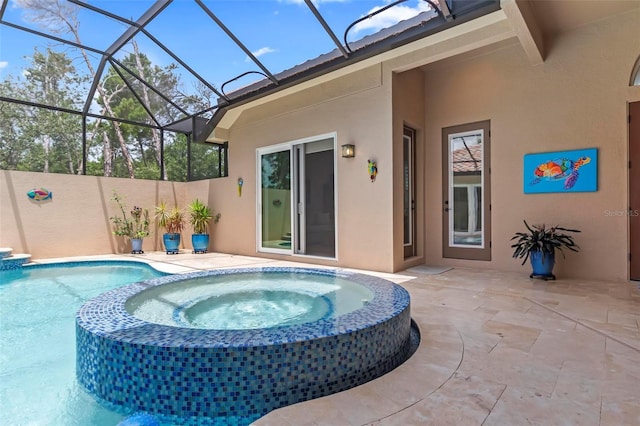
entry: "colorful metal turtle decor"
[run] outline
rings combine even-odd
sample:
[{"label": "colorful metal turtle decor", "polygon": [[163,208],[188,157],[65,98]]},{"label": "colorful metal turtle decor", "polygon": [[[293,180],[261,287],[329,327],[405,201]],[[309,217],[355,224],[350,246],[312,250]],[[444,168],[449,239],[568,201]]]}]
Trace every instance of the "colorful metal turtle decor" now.
[{"label": "colorful metal turtle decor", "polygon": [[575,161],[565,158],[557,159],[540,164],[534,171],[535,177],[531,182],[532,185],[538,183],[543,179],[551,181],[566,180],[564,184],[565,189],[571,189],[575,184],[579,176],[578,169],[591,161],[589,157],[581,157]]}]

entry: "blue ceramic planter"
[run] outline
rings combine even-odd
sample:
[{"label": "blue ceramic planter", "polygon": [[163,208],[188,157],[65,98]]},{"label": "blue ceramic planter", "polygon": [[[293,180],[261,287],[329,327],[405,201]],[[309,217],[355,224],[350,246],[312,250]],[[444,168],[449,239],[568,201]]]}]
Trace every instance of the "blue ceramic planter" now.
[{"label": "blue ceramic planter", "polygon": [[555,276],[553,274],[553,270],[555,263],[555,258],[554,253],[544,253],[544,254],[540,251],[532,251],[530,254],[530,260],[533,272],[530,276],[531,278],[538,277],[548,279],[555,279]]},{"label": "blue ceramic planter", "polygon": [[167,254],[175,254],[179,252],[180,238],[180,233],[166,233],[162,235],[165,248]]},{"label": "blue ceramic planter", "polygon": [[192,244],[194,253],[207,253],[208,249],[209,241],[209,234],[192,234]]}]

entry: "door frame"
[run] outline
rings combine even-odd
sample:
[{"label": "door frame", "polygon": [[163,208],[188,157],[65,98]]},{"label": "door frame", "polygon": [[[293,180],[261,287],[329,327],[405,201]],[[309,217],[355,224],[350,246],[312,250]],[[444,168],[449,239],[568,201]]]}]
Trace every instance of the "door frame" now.
[{"label": "door frame", "polygon": [[629,278],[632,280],[640,280],[640,101],[628,103],[628,109],[629,155],[628,170],[629,208],[628,212],[629,228]]},{"label": "door frame", "polygon": [[[336,251],[336,181],[335,177],[336,159],[336,139],[329,137],[292,144],[293,161],[291,168],[293,177],[292,186],[292,203],[294,211],[292,242],[293,254],[309,257],[314,257],[326,259],[334,259]],[[308,163],[310,155],[331,151],[331,172],[333,188],[333,200],[333,221],[332,225],[334,230],[332,256],[310,253],[318,248],[311,247],[316,240],[311,238],[310,218],[307,214],[313,210],[312,205],[319,196],[324,197],[324,193],[319,195],[317,189],[313,190],[311,185],[318,182],[310,178],[313,168],[308,171],[309,166],[318,165],[318,161]],[[320,163],[324,166],[329,167],[327,163]]]},{"label": "door frame", "polygon": [[[409,199],[409,233],[410,241],[408,242],[404,239],[406,232],[406,224],[403,220],[403,253],[405,259],[416,256],[417,252],[417,245],[416,198],[416,140],[417,130],[405,124],[403,127],[403,219],[407,208],[407,199],[405,198],[408,191]],[[409,138],[408,161],[409,169],[407,178],[404,168],[407,161],[406,157],[405,145],[407,138]],[[405,186],[408,180],[408,188]]]},{"label": "door frame", "polygon": [[[292,162],[292,151],[290,143],[282,143],[278,144],[262,147],[256,149],[256,252],[282,254],[293,254],[293,244],[289,249],[281,248],[265,247],[262,245],[263,239],[263,233],[262,222],[263,218],[262,193],[262,156],[264,155],[288,150],[290,157],[290,165]],[[290,204],[290,222],[292,223],[294,216],[293,206]],[[294,191],[293,190],[290,183],[290,192]],[[292,232],[292,224],[289,231]],[[290,180],[294,178],[290,175]]]},{"label": "door frame", "polygon": [[[490,120],[476,122],[442,128],[442,188],[443,192],[442,221],[442,254],[444,258],[450,258],[491,261],[491,183],[490,174],[491,170],[490,161],[490,151],[491,141]],[[450,181],[451,175],[449,166],[450,162],[449,155],[450,135],[460,135],[475,132],[482,132],[482,211],[482,223],[483,243],[480,247],[466,246],[451,246],[449,224],[452,219],[452,209],[450,209]]]},{"label": "door frame", "polygon": [[[256,253],[265,253],[283,254],[310,258],[333,259],[338,259],[338,225],[337,221],[338,203],[338,197],[337,146],[337,132],[327,133],[262,147],[256,148]],[[294,205],[294,200],[302,196],[304,200],[304,185],[299,182],[301,167],[303,172],[304,165],[297,164],[296,157],[302,154],[304,160],[304,144],[321,141],[329,139],[333,140],[334,194],[334,257],[311,255],[297,252],[295,247],[299,247],[299,238],[306,238],[299,233],[305,230],[295,224],[299,221],[298,214],[298,206]],[[291,222],[290,231],[292,240],[290,249],[277,249],[262,246],[262,191],[261,180],[262,176],[261,163],[261,155],[285,150],[289,150],[290,156],[290,212]]]}]

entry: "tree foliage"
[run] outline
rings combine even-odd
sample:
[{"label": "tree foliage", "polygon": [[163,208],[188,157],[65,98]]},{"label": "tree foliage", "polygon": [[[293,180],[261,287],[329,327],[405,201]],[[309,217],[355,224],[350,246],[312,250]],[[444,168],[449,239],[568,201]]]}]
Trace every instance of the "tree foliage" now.
[{"label": "tree foliage", "polygon": [[[169,132],[162,132],[153,126],[171,123],[184,117],[185,110],[203,110],[211,106],[213,94],[203,85],[197,86],[195,94],[186,95],[181,87],[181,76],[175,63],[162,67],[154,64],[139,48],[134,38],[130,43],[131,48],[126,56],[118,60],[123,66],[109,64],[99,76],[85,49],[78,49],[79,55],[68,56],[74,50],[58,44],[48,46],[45,51],[34,49],[30,65],[19,77],[10,75],[0,82],[0,92],[6,97],[78,112],[86,102],[87,89],[94,78],[98,78],[96,93],[91,108],[101,115],[124,120],[98,119],[87,119],[86,131],[87,157],[83,158],[82,142],[83,136],[81,115],[10,102],[0,102],[0,168],[6,169],[75,174],[81,173],[84,164],[88,175],[185,181],[187,177],[187,140],[185,136]],[[76,43],[82,44],[79,34],[78,6],[61,0],[16,0],[16,4],[24,10],[24,18],[53,33],[70,35]],[[219,151],[200,147],[193,150],[200,155],[192,156],[192,176],[210,176],[217,168]],[[163,144],[165,152],[164,175],[160,175]],[[137,125],[128,122],[143,123]]]}]

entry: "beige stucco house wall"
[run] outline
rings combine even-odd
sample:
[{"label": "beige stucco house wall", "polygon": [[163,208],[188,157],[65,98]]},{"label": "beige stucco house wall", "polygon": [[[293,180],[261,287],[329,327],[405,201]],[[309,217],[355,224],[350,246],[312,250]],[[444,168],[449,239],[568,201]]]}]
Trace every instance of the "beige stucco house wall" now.
[{"label": "beige stucco house wall", "polygon": [[[257,176],[256,169],[256,152],[258,148],[324,135],[335,135],[337,149],[343,144],[352,143],[356,145],[356,157],[351,159],[338,158],[336,166],[337,192],[336,201],[337,259],[325,260],[302,256],[295,257],[306,262],[382,270],[393,270],[393,229],[390,225],[393,219],[392,197],[393,167],[391,160],[391,104],[389,100],[392,85],[383,83],[381,65],[373,65],[361,71],[294,94],[243,112],[229,130],[229,177],[212,181],[211,197],[220,197],[225,209],[235,212],[225,216],[224,226],[220,226],[216,241],[225,251],[249,255],[256,255]],[[377,160],[379,172],[375,183],[370,182],[367,167],[367,159]],[[241,176],[244,181],[242,196],[238,197],[236,182]],[[266,255],[265,256],[291,259],[287,256]]]},{"label": "beige stucco house wall", "polygon": [[[441,151],[439,140],[441,127],[487,119],[491,120],[492,140],[491,176],[492,186],[493,259],[487,266],[485,262],[465,262],[443,259],[441,244],[437,238],[426,238],[427,261],[451,265],[469,265],[513,270],[519,262],[510,259],[509,238],[522,227],[522,219],[535,223],[559,224],[581,229],[578,240],[583,252],[568,254],[566,261],[557,262],[558,274],[591,278],[625,280],[628,275],[628,217],[610,216],[606,211],[626,211],[628,207],[627,152],[627,103],[640,99],[640,87],[628,87],[630,72],[640,51],[640,12],[636,10],[558,35],[553,41],[543,64],[532,67],[518,44],[500,46],[496,51],[469,58],[430,65],[424,69],[427,131],[427,153],[425,160],[428,199],[441,206],[442,202],[439,178]],[[524,195],[523,191],[522,158],[526,153],[597,147],[599,149],[598,191],[593,193],[539,194]],[[440,235],[442,220],[437,209],[427,211],[426,228]]]},{"label": "beige stucco house wall", "polygon": [[[559,224],[583,230],[576,238],[583,251],[571,254],[557,263],[558,274],[591,278],[625,280],[628,275],[627,247],[628,237],[628,219],[625,215],[611,216],[606,211],[626,211],[628,207],[627,155],[627,103],[640,98],[640,87],[628,88],[631,69],[640,52],[640,12],[636,10],[561,34],[553,40],[543,64],[532,66],[518,43],[502,45],[492,52],[424,67],[426,114],[426,196],[428,205],[442,206],[440,128],[448,126],[487,119],[491,120],[492,238],[492,262],[443,260],[440,237],[442,224],[439,208],[426,209],[426,262],[447,265],[529,270],[510,258],[509,240],[515,231],[522,229],[522,219],[534,223]],[[599,148],[598,192],[587,193],[523,194],[523,154],[538,152],[588,148]]]},{"label": "beige stucco house wall", "polygon": [[[4,171],[0,173],[0,244],[40,257],[117,252],[120,247],[110,234],[108,218],[114,211],[109,199],[112,187],[127,196],[129,204],[155,206],[160,199],[173,200],[183,205],[197,195],[223,214],[210,247],[215,251],[390,272],[421,264],[530,272],[528,267],[511,258],[510,237],[522,227],[522,220],[565,225],[583,230],[576,239],[583,250],[558,261],[556,272],[559,276],[614,280],[628,280],[628,218],[607,216],[604,210],[625,210],[628,199],[627,162],[628,157],[627,102],[640,101],[640,87],[629,87],[630,72],[640,52],[640,7],[584,25],[547,35],[530,21],[527,7],[514,15],[512,5],[525,2],[505,1],[506,11],[500,11],[259,100],[230,111],[216,130],[229,141],[229,177],[190,183],[178,183],[51,175]],[[259,253],[257,249],[257,149],[264,147],[321,136],[336,136],[336,259]],[[491,120],[492,254],[490,262],[450,259],[442,257],[442,128],[482,120]],[[598,192],[524,195],[522,173],[523,155],[529,153],[594,147],[599,149]],[[403,212],[402,131],[404,124],[416,129],[417,243],[416,257],[405,259],[402,246]],[[28,201],[22,192],[43,185],[54,192],[54,202],[38,205]],[[348,143],[356,145],[356,158],[339,158],[339,146]],[[377,161],[379,175],[373,184],[368,178],[366,161],[370,159]],[[157,236],[144,249],[161,249]],[[237,178],[244,179],[242,194],[238,195]]]}]

